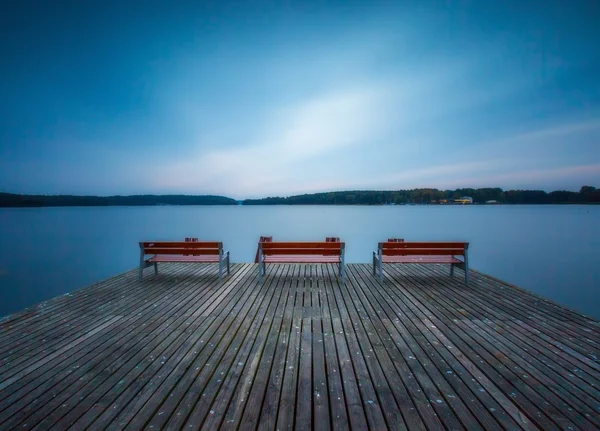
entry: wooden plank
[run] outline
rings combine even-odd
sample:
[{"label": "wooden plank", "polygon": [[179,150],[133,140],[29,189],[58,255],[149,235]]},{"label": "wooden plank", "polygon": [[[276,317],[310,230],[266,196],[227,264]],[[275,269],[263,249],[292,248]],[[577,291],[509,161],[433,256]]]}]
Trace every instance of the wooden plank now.
[{"label": "wooden plank", "polygon": [[[95,399],[90,395],[101,391],[102,385],[108,386],[117,381],[122,385],[124,377],[129,369],[135,368],[134,372],[141,373],[147,365],[143,359],[145,353],[155,348],[160,342],[174,333],[166,330],[174,323],[174,317],[169,313],[159,315],[166,318],[160,320],[161,325],[152,332],[146,331],[139,332],[138,343],[128,343],[126,349],[117,350],[102,363],[96,363],[92,373],[87,373],[85,378],[68,387],[68,390],[59,397],[54,394],[51,402],[46,404],[44,409],[39,409],[35,411],[34,415],[28,418],[28,422],[33,423],[40,420],[46,416],[43,423],[49,424],[60,419],[63,415],[67,414],[71,416],[88,409],[79,402],[83,400],[89,405]],[[157,355],[150,358],[148,364],[152,363]],[[107,376],[106,370],[112,370]],[[209,307],[212,301],[205,304]],[[165,305],[170,304],[166,301]],[[76,406],[79,408],[70,408]],[[160,333],[161,337],[157,338]]]},{"label": "wooden plank", "polygon": [[[581,419],[580,415],[571,415],[572,408],[563,403],[571,400],[573,395],[561,395],[565,389],[569,390],[572,386],[573,390],[579,390],[569,382],[563,381],[563,387],[561,387],[561,377],[554,373],[556,367],[550,368],[546,366],[549,362],[545,361],[539,361],[535,358],[531,357],[528,352],[528,348],[521,350],[516,350],[514,357],[519,358],[518,364],[514,366],[510,365],[510,370],[521,370],[523,365],[528,371],[516,373],[516,379],[521,378],[528,384],[534,388],[546,388],[538,394],[545,399],[539,403],[546,405],[554,405],[559,412],[558,416],[565,414],[571,418],[576,423]],[[480,331],[487,331],[490,335],[491,347],[501,346],[503,352],[508,353],[508,357],[502,353],[500,357],[506,361],[510,359],[511,353],[511,348],[504,344],[503,340],[505,336],[498,337],[499,333],[491,331],[487,327],[487,325],[480,324],[476,327]],[[546,378],[552,374],[555,374],[553,383]],[[539,368],[529,365],[533,361],[533,366],[537,362],[539,362]],[[535,384],[537,378],[543,383],[541,384]],[[592,401],[589,405],[596,405],[596,401]],[[589,422],[584,428],[589,428]],[[485,332],[482,337],[486,337]]]},{"label": "wooden plank", "polygon": [[51,354],[37,361],[37,362],[18,372],[13,374],[10,378],[4,379],[0,383],[0,391],[2,391],[29,373],[35,370],[50,361],[62,355],[70,349],[109,327],[120,320],[122,316],[108,316],[104,321],[94,328],[87,330],[84,334],[55,351]]},{"label": "wooden plank", "polygon": [[[297,393],[296,400],[296,412],[294,426],[299,429],[312,429],[314,424],[312,418],[313,389],[312,384],[312,363],[313,359],[312,350],[312,289],[310,275],[306,273],[304,279],[299,282],[303,284],[302,313],[299,356]],[[304,266],[302,269],[306,272],[310,271],[311,267]]]},{"label": "wooden plank", "polygon": [[[129,307],[139,303],[136,299],[130,297],[129,300],[117,302],[120,307],[116,308],[111,308],[110,303],[104,307],[99,306],[92,312],[88,314],[86,309],[84,309],[85,318],[77,322],[76,326],[68,322],[58,326],[52,331],[48,331],[46,337],[40,342],[29,344],[26,350],[18,350],[5,358],[10,362],[8,366],[10,366],[13,373],[38,362],[45,355],[50,354],[64,344],[79,337],[87,331],[90,325],[94,326],[100,317],[106,314],[121,315],[127,315],[130,309]],[[5,378],[10,376],[11,374],[0,367]]]},{"label": "wooden plank", "polygon": [[[409,287],[400,289],[398,285],[390,283],[391,288],[383,290],[390,295],[390,299],[402,314],[410,332],[447,381],[460,395],[474,415],[482,424],[485,429],[498,429],[500,423],[506,423],[508,429],[519,427],[526,429],[536,429],[527,418],[522,418],[520,413],[505,396],[499,393],[496,389],[475,366],[476,357],[467,358],[460,354],[452,343],[443,343],[436,337],[435,328],[425,324],[420,308],[425,304],[416,304],[411,301]],[[407,267],[400,265],[390,265],[389,270],[394,271]],[[429,288],[428,284],[420,281],[419,288]],[[392,281],[394,273],[387,274]],[[431,279],[427,279],[428,283],[432,283]],[[503,413],[508,413],[510,417]]]},{"label": "wooden plank", "polygon": [[325,359],[324,336],[324,330],[323,325],[324,315],[323,304],[321,299],[324,295],[324,282],[322,272],[322,265],[315,265],[315,278],[312,280],[310,293],[311,297],[311,312],[312,344],[311,348],[313,361],[312,379],[313,395],[313,405],[312,407],[314,430],[328,430],[332,427],[332,423],[330,415],[329,389],[327,383],[327,372]]},{"label": "wooden plank", "polygon": [[[454,363],[453,368],[458,375],[465,375],[472,377],[462,380],[468,385],[473,386],[470,381],[474,384],[473,393],[483,400],[486,406],[497,403],[493,408],[494,415],[503,409],[524,429],[535,429],[539,426],[545,429],[558,429],[557,424],[536,405],[521,393],[511,382],[500,377],[495,369],[485,362],[481,360],[479,355],[472,353],[468,345],[461,343],[458,339],[453,337],[451,342],[446,336],[452,336],[453,332],[443,325],[443,321],[436,319],[434,325],[430,321],[436,317],[430,313],[423,300],[414,299],[407,289],[406,293],[411,308],[419,320],[423,320],[423,324],[419,324],[427,338],[435,343],[434,337],[441,346],[452,346],[452,349],[446,350],[453,356],[445,355],[450,363]],[[432,277],[428,281],[433,285],[440,280]],[[391,270],[399,271],[401,267],[395,267]],[[500,420],[504,420],[503,416],[495,416]],[[482,389],[481,393],[477,394],[478,388]],[[445,350],[439,349],[441,355]],[[438,326],[444,329],[442,333]]]},{"label": "wooden plank", "polygon": [[[228,283],[230,289],[221,293],[223,300],[204,310],[199,310],[200,319],[191,323],[182,335],[184,342],[174,343],[174,348],[169,351],[170,355],[162,354],[166,359],[149,372],[142,381],[131,378],[133,386],[117,398],[116,405],[125,405],[110,425],[109,429],[126,427],[130,429],[140,429],[144,424],[154,421],[166,422],[174,413],[180,401],[184,397],[192,382],[193,377],[202,372],[206,366],[210,366],[208,359],[219,347],[235,320],[234,316],[242,309],[246,301],[254,301],[253,284],[247,281],[252,268],[248,267],[241,277]],[[110,403],[104,403],[104,412],[94,423],[107,424],[113,415],[109,412]],[[89,421],[87,417],[86,422],[78,421],[78,426],[85,427]],[[163,393],[170,393],[169,397],[163,397]]]},{"label": "wooden plank", "polygon": [[60,320],[60,317],[70,311],[72,316],[80,313],[79,308],[85,306],[86,300],[101,303],[102,295],[113,296],[120,291],[126,291],[127,283],[131,288],[133,283],[128,283],[124,280],[126,276],[122,274],[111,278],[102,283],[95,284],[87,288],[81,289],[47,300],[28,308],[23,311],[6,316],[0,319],[0,355],[13,348],[15,339],[25,343],[26,335],[33,333],[37,325],[44,324],[51,320]]},{"label": "wooden plank", "polygon": [[[222,429],[237,429],[248,424],[246,420],[254,422],[254,427],[259,416],[264,392],[264,387],[268,380],[268,374],[270,370],[270,363],[266,362],[273,360],[268,358],[270,350],[275,348],[275,340],[269,340],[269,334],[272,329],[272,321],[269,316],[273,316],[290,280],[290,271],[293,271],[293,267],[278,267],[272,278],[272,283],[278,294],[271,303],[267,315],[263,320],[257,335],[257,342],[255,342],[241,377],[240,383],[237,388],[225,413],[225,417],[221,425]],[[285,294],[284,301],[288,301],[290,296]]]},{"label": "wooden plank", "polygon": [[[45,306],[36,325],[28,322],[23,330],[16,332],[14,338],[8,341],[12,346],[11,351],[16,354],[18,346],[22,344],[29,348],[33,346],[39,347],[39,344],[29,342],[32,337],[36,337],[38,342],[44,338],[54,340],[54,334],[62,332],[68,334],[73,331],[64,331],[65,325],[75,328],[83,324],[86,320],[90,321],[106,313],[110,308],[113,301],[122,302],[123,297],[128,299],[143,294],[149,289],[158,287],[154,285],[148,286],[139,283],[136,276],[131,273],[111,279],[121,284],[114,291],[110,283],[92,296],[92,300],[82,303],[78,301],[85,291],[64,295],[56,299],[68,298],[67,302],[58,311]],[[110,291],[109,295],[103,294]],[[23,353],[17,356],[22,357]],[[173,267],[176,271],[178,267]]]},{"label": "wooden plank", "polygon": [[586,338],[592,337],[596,342],[600,342],[600,322],[573,310],[567,308],[539,295],[498,279],[487,274],[471,269],[473,276],[479,279],[481,284],[492,288],[496,291],[516,300],[527,302],[532,307],[542,313],[543,319],[570,324],[577,329],[582,331],[582,336]]},{"label": "wooden plank", "polygon": [[[277,306],[282,292],[273,287],[276,283],[264,285],[256,284],[253,272],[248,281],[252,295],[250,300],[240,301],[239,308],[235,313],[235,320],[230,316],[231,324],[226,332],[215,341],[214,350],[209,354],[197,356],[189,370],[182,378],[179,384],[185,391],[184,395],[175,408],[171,408],[178,400],[168,400],[155,410],[148,426],[157,429],[178,429],[185,426],[186,429],[194,428],[203,421],[204,415],[210,412],[205,408],[216,395],[214,391],[219,387],[225,375],[225,368],[217,373],[218,367],[222,365],[226,367],[228,363],[223,363],[223,358],[228,349],[231,348],[230,357],[234,356],[239,345],[246,335],[240,330],[251,310],[250,321],[265,301],[269,304],[262,319],[270,319]],[[130,422],[129,429],[138,429],[138,425],[134,422]],[[207,387],[212,378],[213,382],[211,390]],[[197,406],[201,411],[194,411]],[[206,397],[206,402],[200,401]],[[254,306],[257,300],[259,305]],[[241,342],[235,342],[236,338]]]},{"label": "wooden plank", "polygon": [[[336,264],[286,264],[267,266],[268,278],[259,285],[256,264],[233,264],[232,275],[223,282],[216,280],[216,265],[188,265],[184,262],[161,265],[161,274],[138,283],[136,269],[0,322],[0,370],[0,429],[36,428],[115,429],[163,428],[168,429],[301,429],[500,429],[600,429],[600,323],[475,271],[471,273],[471,287],[464,287],[461,277],[450,278],[447,265],[385,265],[385,282],[380,284],[367,264],[348,264],[346,283],[341,285]],[[116,320],[84,339],[85,334],[113,316]]]},{"label": "wooden plank", "polygon": [[[269,331],[262,355],[261,364],[257,367],[256,374],[252,387],[248,395],[248,401],[244,408],[243,414],[239,426],[239,430],[246,430],[253,429],[258,425],[261,414],[260,410],[266,391],[267,384],[269,379],[276,347],[277,332],[279,331],[279,327],[275,328],[272,326]],[[283,290],[288,290],[290,285],[296,284],[296,289],[302,290],[301,272],[305,268],[301,266],[292,266],[293,271],[291,275],[281,288]],[[272,415],[267,419],[270,421],[275,421],[276,415]],[[269,408],[269,412],[272,413],[273,408]],[[281,324],[278,320],[277,324]]]},{"label": "wooden plank", "polygon": [[[130,379],[132,383],[119,394],[107,393],[105,401],[100,400],[89,412],[77,422],[78,426],[100,428],[109,427],[106,429],[122,428],[130,422],[135,415],[145,418],[149,416],[138,412],[147,404],[159,401],[162,388],[168,387],[170,391],[171,386],[164,382],[168,379],[173,379],[179,367],[185,364],[185,355],[191,355],[204,347],[211,339],[207,331],[211,316],[217,317],[216,311],[221,310],[218,314],[224,313],[226,309],[217,304],[210,305],[213,311],[202,306],[209,307],[210,303],[198,302],[201,306],[194,305],[190,311],[183,316],[187,319],[179,326],[186,329],[176,332],[177,337],[170,347],[161,354],[162,361],[153,361],[143,373],[143,378]],[[247,265],[232,281],[220,291],[226,303],[244,301],[249,293],[249,288],[242,282],[252,268]],[[91,410],[97,410],[101,406],[100,411],[95,412]]]},{"label": "wooden plank", "polygon": [[[400,355],[396,360],[399,366],[403,366],[403,360],[409,368],[409,372],[403,368],[400,372],[401,375],[414,376],[421,387],[427,400],[431,400],[431,404],[439,417],[449,428],[460,428],[452,424],[453,420],[446,411],[446,403],[455,413],[466,429],[471,430],[482,429],[477,417],[469,411],[464,402],[473,401],[463,386],[457,385],[455,379],[447,382],[444,374],[448,375],[448,369],[438,369],[431,360],[424,361],[420,358],[428,358],[432,356],[423,350],[408,328],[411,323],[389,295],[387,290],[382,289],[372,281],[370,274],[365,275],[363,271],[357,270],[363,280],[365,293],[372,295],[373,307],[380,306],[385,314],[381,321],[391,335],[390,342],[395,343]],[[411,393],[417,396],[421,390],[411,387]],[[481,420],[485,423],[484,416]],[[425,417],[425,412],[421,414]]]},{"label": "wooden plank", "polygon": [[[259,368],[253,387],[257,384],[258,375],[261,371],[266,374],[270,372],[272,362],[268,343],[276,344],[276,340],[283,322],[283,318],[281,310],[285,309],[287,299],[286,290],[282,283],[281,277],[277,277],[277,282],[273,283],[274,287],[274,295],[270,303],[266,313],[263,317],[263,323],[270,322],[270,326],[267,344],[265,347],[261,361],[265,366],[262,370]],[[195,424],[202,420],[203,416],[202,412],[198,412],[198,416],[191,415],[184,428],[193,428]],[[169,422],[166,427],[178,426],[179,422]],[[259,406],[257,414],[260,415],[262,412]],[[252,402],[252,398],[248,396],[248,403]],[[210,412],[204,409],[204,412],[208,414]],[[265,362],[265,354],[267,359]],[[207,391],[207,396],[210,394]]]},{"label": "wooden plank", "polygon": [[[501,327],[505,327],[521,342],[529,346],[524,349],[535,348],[540,354],[548,356],[552,361],[560,364],[567,369],[575,370],[580,378],[587,379],[589,383],[600,378],[599,364],[590,359],[583,353],[571,348],[572,344],[568,341],[566,336],[556,331],[550,331],[534,319],[529,318],[526,314],[522,314],[515,310],[512,301],[500,302],[496,303],[490,308],[488,304],[492,299],[488,294],[485,299],[480,299],[474,296],[465,297],[465,305],[473,304],[475,313],[482,309],[487,310],[495,316],[501,316],[493,322]],[[536,343],[537,339],[542,339],[542,343]],[[587,352],[595,356],[594,351]],[[584,370],[582,374],[576,370]]]},{"label": "wooden plank", "polygon": [[[52,392],[54,399],[65,387],[73,391],[80,377],[89,372],[93,366],[111,353],[118,346],[121,339],[121,345],[129,345],[130,341],[134,336],[139,325],[148,328],[152,328],[153,322],[147,318],[143,309],[134,308],[121,314],[132,317],[122,318],[118,325],[113,325],[110,331],[106,332],[104,336],[70,349],[68,358],[59,357],[39,368],[19,381],[19,385],[14,384],[8,389],[2,392],[4,396],[0,408],[0,412],[27,394],[41,401],[45,394]],[[173,301],[176,297],[166,290],[155,297],[149,296],[150,302],[145,308],[149,310],[154,310],[162,314],[168,312],[166,308],[153,308],[154,300],[167,298],[171,296]],[[182,293],[180,297],[188,301],[192,300],[189,295]],[[17,404],[10,409],[18,409],[20,405]],[[34,383],[40,386],[30,386]],[[198,294],[203,291],[199,289]]]},{"label": "wooden plank", "polygon": [[[585,327],[585,321],[577,313],[571,312],[532,295],[508,286],[501,286],[509,288],[498,288],[490,289],[490,296],[505,304],[514,311],[523,316],[541,331],[551,336],[558,331],[562,332],[569,345],[583,354],[589,355],[591,350],[597,351],[600,347],[600,328]],[[493,287],[500,287],[495,283]]]},{"label": "wooden plank", "polygon": [[54,332],[61,331],[64,324],[76,326],[82,321],[90,317],[88,312],[130,293],[142,292],[142,287],[137,285],[135,278],[121,275],[108,280],[105,285],[94,285],[87,289],[83,289],[63,295],[37,305],[30,309],[24,317],[20,315],[16,322],[12,319],[2,325],[0,331],[0,365],[8,358],[3,355],[19,352],[19,348],[35,346],[37,342],[47,337],[51,337]]},{"label": "wooden plank", "polygon": [[[521,390],[529,394],[529,398],[537,401],[538,406],[543,405],[552,405],[556,407],[555,416],[559,418],[564,414],[576,423],[581,421],[581,414],[571,414],[573,408],[567,404],[576,397],[577,403],[587,403],[592,410],[600,398],[595,399],[586,394],[558,373],[556,367],[547,367],[548,361],[531,356],[527,347],[520,348],[510,340],[510,332],[502,331],[498,333],[479,320],[461,319],[462,315],[457,314],[458,325],[467,325],[469,329],[465,329],[472,337],[480,335],[482,337],[480,343],[493,353],[489,361],[496,363],[496,358],[502,358],[503,362],[508,370],[514,373],[506,378],[519,386],[528,385],[532,388],[546,388],[538,393],[532,392],[527,386]],[[464,310],[464,305],[448,304],[448,310],[453,311],[457,309]],[[511,359],[511,352],[514,352],[514,358],[525,359],[515,363]],[[584,429],[590,427],[590,423],[584,420]],[[502,364],[494,365],[495,369],[503,369]],[[478,345],[473,345],[471,340],[467,341],[471,347]],[[454,302],[455,295],[447,302]],[[519,385],[521,378],[524,382]]]},{"label": "wooden plank", "polygon": [[[355,300],[356,308],[365,331],[374,346],[373,352],[381,364],[393,390],[394,395],[402,409],[402,413],[410,429],[416,429],[425,427],[429,430],[445,430],[445,426],[452,429],[460,429],[462,425],[446,403],[441,401],[445,398],[435,388],[435,384],[421,372],[419,381],[409,367],[402,353],[397,348],[393,339],[402,340],[396,329],[390,333],[384,324],[382,320],[391,319],[375,300],[373,293],[367,284],[371,279],[362,279],[362,273],[350,270],[348,275],[351,282],[347,284],[348,296]],[[407,357],[414,357],[411,351]],[[430,403],[429,399],[436,401]],[[422,387],[419,383],[425,383]]]},{"label": "wooden plank", "polygon": [[[332,321],[333,319],[329,305],[327,294],[327,290],[331,288],[331,279],[328,271],[325,265],[319,265],[318,270],[318,276],[320,280],[320,289],[319,294],[320,298],[322,316],[323,338],[327,383],[329,390],[328,397],[330,409],[330,424],[332,429],[339,430],[345,430],[350,429],[350,422],[346,405],[346,395],[342,380],[341,365],[338,359],[338,349],[336,345],[335,336]],[[355,423],[366,426],[366,421],[363,414],[361,418],[355,418]],[[347,388],[358,395],[358,389],[353,385],[347,383]]]},{"label": "wooden plank", "polygon": [[[234,360],[232,366],[226,374],[222,389],[213,401],[208,414],[205,413],[202,420],[202,412],[199,411],[197,421],[192,417],[187,421],[187,425],[201,426],[205,429],[220,429],[223,425],[223,421],[227,408],[230,404],[244,375],[244,369],[248,370],[251,366],[250,361],[252,349],[259,345],[261,341],[257,336],[264,321],[267,308],[271,302],[263,299],[257,316],[250,327],[246,329],[247,335]],[[269,397],[269,389],[263,405],[263,412],[267,412],[266,421],[270,415],[273,408],[277,408],[279,394],[274,394]],[[283,293],[287,295],[283,326],[285,328],[288,310],[293,306],[294,292],[285,289],[285,284],[280,284]],[[276,392],[277,381],[281,380],[274,370],[269,385],[270,392]],[[285,350],[285,329],[281,330],[281,341]],[[281,275],[289,268],[280,267]],[[275,368],[276,359],[273,364]],[[279,277],[284,278],[284,274]],[[205,402],[203,397],[201,402]]]},{"label": "wooden plank", "polygon": [[[371,378],[369,371],[376,371],[378,375],[382,372],[377,369],[369,369],[363,353],[354,327],[355,323],[349,316],[344,299],[340,291],[340,285],[336,282],[332,282],[332,288],[328,293],[331,298],[330,305],[334,300],[340,317],[339,322],[335,331],[343,334],[346,340],[348,348],[348,357],[340,358],[341,361],[351,362],[356,372],[356,381],[360,382],[359,388],[360,398],[354,397],[347,400],[353,404],[361,402],[361,407],[365,412],[369,427],[376,429],[392,428],[397,429],[405,429],[405,425],[400,412],[387,386],[383,394],[381,388],[376,388]],[[383,409],[382,403],[386,403]],[[349,410],[353,409],[349,405]]]},{"label": "wooden plank", "polygon": [[[351,274],[350,284],[340,286],[342,297],[346,299],[346,306],[350,317],[354,323],[354,329],[372,379],[381,400],[382,408],[388,419],[388,427],[393,428],[422,429],[426,429],[425,424],[419,415],[416,405],[404,382],[398,373],[383,343],[373,322],[364,309],[365,305],[359,300],[352,288],[352,284],[356,281]],[[438,420],[430,421],[431,429],[445,429]],[[422,405],[424,411],[432,408],[426,401]],[[394,403],[401,413],[401,419],[396,416]],[[380,317],[376,316],[374,321],[378,321]]]},{"label": "wooden plank", "polygon": [[261,409],[260,418],[258,424],[258,429],[264,429],[268,430],[276,428],[278,414],[281,401],[284,376],[286,372],[291,335],[293,328],[293,314],[296,303],[296,298],[298,290],[298,282],[288,279],[279,287],[283,290],[282,294],[287,295],[285,307],[280,307],[282,322],[276,349],[271,368],[269,379]]},{"label": "wooden plank", "polygon": [[294,278],[290,281],[295,287],[296,291],[292,316],[291,332],[289,338],[285,372],[283,376],[282,389],[279,406],[277,420],[277,429],[294,429],[296,399],[298,383],[301,339],[302,319],[303,283],[300,278],[301,271],[305,267],[298,265],[294,265]]}]

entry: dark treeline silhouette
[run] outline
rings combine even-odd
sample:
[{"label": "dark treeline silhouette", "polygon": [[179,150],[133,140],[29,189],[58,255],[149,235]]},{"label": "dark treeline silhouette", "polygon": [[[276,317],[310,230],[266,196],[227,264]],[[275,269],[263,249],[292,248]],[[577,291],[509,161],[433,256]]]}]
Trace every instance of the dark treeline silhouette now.
[{"label": "dark treeline silhouette", "polygon": [[600,190],[590,186],[583,186],[579,192],[563,191],[554,191],[549,193],[539,190],[512,190],[504,191],[500,188],[482,188],[478,189],[466,188],[453,190],[421,189],[389,191],[350,191],[330,192],[299,195],[287,197],[271,197],[260,199],[248,199],[243,201],[243,205],[275,205],[279,204],[296,205],[357,205],[408,204],[428,204],[454,200],[467,196],[473,198],[473,203],[480,204],[491,201],[508,204],[563,204],[586,203],[600,203]]},{"label": "dark treeline silhouette", "polygon": [[0,207],[33,207],[56,206],[141,206],[164,205],[237,205],[237,201],[233,199],[221,196],[213,196],[209,195],[201,196],[177,195],[143,195],[121,196],[110,196],[106,197],[90,196],[52,195],[24,195],[5,193],[0,193]]},{"label": "dark treeline silhouette", "polygon": [[[482,188],[478,189],[466,188],[453,190],[421,189],[389,191],[345,191],[308,194],[285,197],[269,197],[261,199],[248,199],[243,201],[243,205],[371,205],[394,204],[434,204],[461,198],[467,196],[473,198],[473,203],[480,204],[491,201],[508,204],[559,204],[600,203],[600,189],[590,186],[583,186],[579,192],[565,191],[554,191],[549,193],[539,190],[503,190],[499,188]],[[48,195],[27,195],[0,193],[0,207],[86,206],[142,206],[165,205],[236,205],[237,201],[228,197],[208,195],[197,196],[187,195],[141,195],[100,197],[96,196]]]}]

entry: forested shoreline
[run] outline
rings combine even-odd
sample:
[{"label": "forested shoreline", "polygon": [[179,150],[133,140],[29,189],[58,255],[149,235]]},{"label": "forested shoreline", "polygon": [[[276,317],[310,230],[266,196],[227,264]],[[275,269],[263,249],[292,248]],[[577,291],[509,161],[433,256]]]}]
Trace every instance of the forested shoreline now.
[{"label": "forested shoreline", "polygon": [[93,196],[53,195],[25,195],[5,193],[0,193],[0,207],[33,207],[66,206],[147,206],[170,205],[238,205],[237,201],[228,197],[208,195],[193,196],[187,195],[142,195],[120,196],[109,196],[105,197]]},{"label": "forested shoreline", "polygon": [[452,190],[442,190],[426,188],[408,190],[386,191],[344,191],[297,195],[286,197],[270,197],[259,199],[248,199],[243,201],[243,205],[342,205],[431,204],[450,203],[455,199],[459,199],[463,197],[471,197],[474,204],[482,204],[490,202],[502,204],[567,204],[600,203],[600,189],[590,186],[583,186],[579,192],[565,191],[554,191],[549,193],[541,190],[509,190],[505,191],[500,188],[463,188]]},{"label": "forested shoreline", "polygon": [[26,195],[6,193],[0,193],[0,207],[38,207],[61,206],[149,206],[172,205],[237,205],[241,203],[245,205],[375,205],[438,204],[451,203],[456,199],[471,197],[474,204],[496,203],[501,204],[600,204],[600,189],[590,186],[583,186],[578,192],[568,191],[560,191],[547,192],[540,190],[503,190],[499,188],[463,188],[452,190],[442,190],[426,188],[408,190],[384,191],[361,190],[329,192],[298,195],[286,197],[270,197],[258,199],[247,199],[241,202],[228,197],[212,195],[146,195],[112,196],[35,195]]}]

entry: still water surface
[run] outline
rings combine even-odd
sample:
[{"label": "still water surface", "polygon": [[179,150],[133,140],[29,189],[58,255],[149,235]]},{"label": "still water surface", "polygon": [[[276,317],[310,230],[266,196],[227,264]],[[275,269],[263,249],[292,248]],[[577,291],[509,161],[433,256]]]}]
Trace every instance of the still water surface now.
[{"label": "still water surface", "polygon": [[471,267],[520,286],[588,315],[600,318],[600,206],[267,206],[163,206],[159,207],[117,207],[0,209],[0,317],[136,267],[139,260],[138,241],[143,240],[182,240],[187,236],[223,241],[234,262],[252,262],[260,235],[271,235],[276,240],[323,240],[327,236],[337,236],[346,242],[347,263],[369,262],[378,241],[399,236],[408,240],[458,240],[471,242],[469,255]]}]

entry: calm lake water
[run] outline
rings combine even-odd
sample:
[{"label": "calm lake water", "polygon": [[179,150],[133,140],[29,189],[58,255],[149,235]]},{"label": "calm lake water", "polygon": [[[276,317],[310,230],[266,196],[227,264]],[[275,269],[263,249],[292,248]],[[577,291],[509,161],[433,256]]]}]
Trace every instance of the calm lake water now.
[{"label": "calm lake water", "polygon": [[271,234],[275,240],[323,240],[327,236],[337,236],[346,242],[347,263],[369,262],[378,242],[389,237],[402,237],[408,240],[461,240],[471,242],[469,255],[471,267],[525,288],[588,315],[600,318],[600,206],[378,206],[374,207],[314,206],[163,206],[157,207],[28,208],[18,209],[0,209],[0,317],[136,267],[139,260],[138,241],[143,240],[182,240],[187,236],[223,241],[234,262],[253,262],[258,237]]}]

